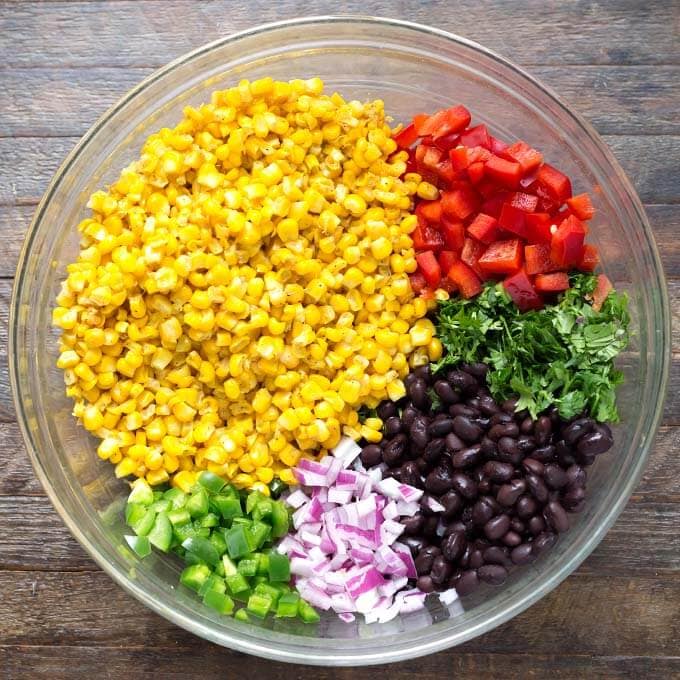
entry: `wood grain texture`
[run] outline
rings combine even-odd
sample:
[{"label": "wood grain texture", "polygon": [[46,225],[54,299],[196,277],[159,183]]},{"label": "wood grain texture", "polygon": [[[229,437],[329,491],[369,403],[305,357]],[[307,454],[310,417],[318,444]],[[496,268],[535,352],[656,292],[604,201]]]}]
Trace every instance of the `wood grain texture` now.
[{"label": "wood grain texture", "polygon": [[[277,3],[211,0],[114,0],[107,2],[0,2],[0,350],[0,526],[5,527],[0,545],[0,678],[39,678],[236,678],[271,679],[357,680],[388,672],[398,680],[416,677],[533,678],[680,679],[680,455],[680,293],[680,186],[676,178],[680,151],[680,6],[676,0],[618,0],[614,2],[539,0],[458,0],[453,13],[449,0],[350,0],[339,5],[329,0],[287,0]],[[525,66],[595,124],[641,194],[668,278],[673,315],[673,361],[662,427],[643,478],[619,520],[589,559],[562,585],[524,613],[494,631],[457,648],[409,662],[363,670],[291,666],[245,656],[205,642],[161,619],[122,591],[92,561],[70,535],[36,480],[23,445],[10,396],[7,363],[8,308],[13,277],[23,237],[51,176],[78,139],[107,107],[154,69],[208,41],[264,21],[338,12],[392,16],[428,23],[478,41]]]}]

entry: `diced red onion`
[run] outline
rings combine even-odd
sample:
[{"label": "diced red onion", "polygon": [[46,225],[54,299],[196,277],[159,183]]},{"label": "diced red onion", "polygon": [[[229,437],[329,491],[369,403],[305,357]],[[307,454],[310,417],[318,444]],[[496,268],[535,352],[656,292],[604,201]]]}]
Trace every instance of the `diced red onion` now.
[{"label": "diced red onion", "polygon": [[350,623],[354,621],[355,619],[355,615],[350,612],[341,612],[337,614],[339,615],[338,616],[342,621],[346,623]]}]

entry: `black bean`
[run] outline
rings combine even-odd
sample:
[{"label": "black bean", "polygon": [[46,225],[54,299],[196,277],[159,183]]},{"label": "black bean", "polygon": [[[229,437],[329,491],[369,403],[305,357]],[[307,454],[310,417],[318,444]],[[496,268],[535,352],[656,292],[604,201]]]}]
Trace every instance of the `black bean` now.
[{"label": "black bean", "polygon": [[476,569],[483,565],[484,562],[482,550],[478,549],[471,550],[468,562],[468,567]]},{"label": "black bean", "polygon": [[446,448],[446,442],[442,437],[437,439],[433,439],[426,444],[422,453],[422,457],[428,464],[436,464],[440,459]]},{"label": "black bean", "polygon": [[408,388],[414,381],[418,379],[417,375],[413,372],[411,373],[410,373],[405,377],[403,381],[406,388]]},{"label": "black bean", "polygon": [[373,444],[369,444],[362,448],[360,455],[360,459],[363,465],[368,468],[378,465],[382,460],[382,451],[379,445]]},{"label": "black bean", "polygon": [[584,467],[588,467],[594,464],[597,455],[591,454],[578,454],[578,461],[573,456],[569,463],[564,463],[567,465],[573,464],[573,463],[577,462]]},{"label": "black bean", "polygon": [[544,518],[552,529],[559,533],[566,532],[569,528],[569,519],[563,507],[556,501],[550,501],[544,510]]},{"label": "black bean", "polygon": [[421,513],[417,513],[410,517],[401,518],[401,524],[405,527],[404,531],[406,535],[415,536],[422,532],[425,519]]},{"label": "black bean", "polygon": [[448,581],[452,574],[453,570],[452,566],[443,555],[439,555],[434,559],[430,575],[434,584],[439,585]]},{"label": "black bean", "polygon": [[566,470],[567,484],[571,487],[575,486],[580,487],[585,487],[587,479],[587,474],[584,468],[578,465],[572,465]]},{"label": "black bean", "polygon": [[437,514],[431,509],[430,505],[435,503],[439,501],[431,494],[429,493],[424,493],[420,499],[419,504],[422,513],[427,517]]},{"label": "black bean", "polygon": [[430,405],[430,401],[427,392],[427,385],[425,381],[421,379],[417,379],[408,387],[407,392],[410,399],[417,408],[424,411],[428,409]]},{"label": "black bean", "polygon": [[490,422],[490,418],[483,416],[480,416],[472,419],[472,421],[480,427],[481,427],[483,431],[488,430]]},{"label": "black bean", "polygon": [[418,578],[416,584],[418,589],[425,593],[430,593],[434,591],[434,586],[432,578],[428,575],[423,575]]},{"label": "black bean", "polygon": [[501,408],[508,414],[514,415],[518,401],[518,398],[511,398],[506,400],[501,404]]},{"label": "black bean", "polygon": [[543,463],[533,458],[527,457],[522,462],[522,467],[528,472],[534,474],[538,476],[542,476],[544,472],[545,467]]},{"label": "black bean", "polygon": [[481,380],[485,379],[489,369],[487,365],[481,362],[474,362],[476,363],[464,364],[461,367],[462,369],[476,378]]},{"label": "black bean", "polygon": [[450,477],[453,488],[461,494],[465,499],[472,500],[476,498],[478,493],[477,486],[470,477],[460,472],[456,472]]},{"label": "black bean", "polygon": [[482,457],[480,444],[477,444],[457,452],[452,457],[452,461],[454,468],[467,468],[479,463]]},{"label": "black bean", "polygon": [[553,546],[557,539],[556,534],[549,532],[539,534],[534,541],[532,550],[535,555],[539,555]]},{"label": "black bean", "polygon": [[428,420],[426,416],[421,415],[417,415],[413,420],[409,428],[409,434],[411,442],[417,449],[421,450],[425,447],[429,440],[428,427]]},{"label": "black bean", "polygon": [[472,509],[472,518],[473,523],[479,526],[483,526],[496,514],[494,506],[493,506],[489,497],[482,497],[476,501]]},{"label": "black bean", "polygon": [[460,396],[448,382],[444,380],[437,380],[434,384],[434,391],[445,404],[454,404],[459,402]]},{"label": "black bean", "polygon": [[447,466],[439,465],[427,475],[425,482],[425,488],[433,494],[440,495],[455,487],[454,486],[451,471]]},{"label": "black bean", "polygon": [[597,430],[584,435],[578,440],[577,449],[580,454],[588,456],[597,455],[604,453],[610,449],[613,443],[611,439],[607,438],[602,432]]},{"label": "black bean", "polygon": [[467,546],[467,541],[463,532],[458,531],[450,534],[442,541],[441,546],[442,553],[445,558],[451,562],[457,561],[463,554]]},{"label": "black bean", "polygon": [[562,497],[561,503],[565,510],[572,513],[576,513],[581,512],[585,504],[585,495],[586,495],[584,487],[577,486],[573,486],[568,488],[566,492]]},{"label": "black bean", "polygon": [[498,564],[509,566],[510,563],[509,556],[507,549],[502,548],[498,546],[490,546],[483,551],[483,558],[485,563]]},{"label": "black bean", "polygon": [[538,504],[535,499],[528,495],[522,495],[517,502],[516,509],[517,515],[522,519],[526,519],[535,514],[538,509]]},{"label": "black bean", "polygon": [[502,485],[496,495],[497,501],[503,506],[508,507],[512,507],[526,490],[527,486],[526,482],[522,479],[512,479],[510,482]]},{"label": "black bean", "polygon": [[458,370],[451,370],[447,375],[447,380],[453,387],[469,394],[473,393],[478,386],[477,380],[471,374]]},{"label": "black bean", "polygon": [[508,481],[514,476],[514,466],[509,463],[507,463],[496,461],[488,461],[483,468],[483,473],[491,482],[502,483]]},{"label": "black bean", "polygon": [[421,550],[425,547],[426,543],[424,538],[420,536],[409,536],[411,535],[400,538],[400,542],[404,543],[408,547],[410,551],[412,556],[415,558]]},{"label": "black bean", "polygon": [[535,559],[535,557],[532,552],[532,543],[523,543],[512,550],[510,556],[513,563],[517,565],[527,564]]},{"label": "black bean", "polygon": [[559,466],[551,463],[545,466],[545,469],[543,478],[548,487],[552,489],[560,489],[568,483],[567,473]]},{"label": "black bean", "polygon": [[430,470],[431,466],[422,458],[416,458],[415,462],[421,475],[425,477]]},{"label": "black bean", "polygon": [[462,415],[457,415],[453,421],[453,428],[456,435],[466,442],[473,443],[479,441],[483,433],[482,428],[472,421],[470,417]]},{"label": "black bean", "polygon": [[474,409],[478,412],[481,413],[480,408],[480,403],[479,398],[475,396],[475,397],[468,398],[466,402],[467,406]]},{"label": "black bean", "polygon": [[531,453],[531,458],[532,458],[542,463],[546,463],[554,459],[556,447],[552,445],[547,445],[535,448]]},{"label": "black bean", "polygon": [[466,596],[473,592],[479,586],[479,581],[476,569],[471,569],[463,572],[457,582],[456,586],[456,590],[459,596]]},{"label": "black bean", "polygon": [[479,408],[482,414],[490,417],[495,415],[500,412],[500,408],[495,401],[490,395],[483,395],[479,397]]},{"label": "black bean", "polygon": [[465,444],[456,434],[450,433],[445,437],[446,449],[453,451],[457,451],[465,448]]},{"label": "black bean", "polygon": [[437,546],[433,546],[429,545],[422,549],[414,560],[415,562],[416,570],[419,575],[430,572],[434,560],[441,552]]},{"label": "black bean", "polygon": [[421,379],[428,383],[432,381],[432,375],[431,368],[429,364],[424,365],[414,369],[413,374],[419,379]]},{"label": "black bean", "polygon": [[483,528],[485,535],[491,540],[498,540],[509,530],[510,522],[508,515],[498,515],[487,522]]},{"label": "black bean", "polygon": [[478,578],[483,581],[493,585],[500,585],[504,583],[507,577],[508,573],[505,567],[495,564],[486,564],[479,568],[477,571]]},{"label": "black bean", "polygon": [[453,489],[446,492],[440,499],[440,503],[444,506],[445,510],[442,512],[442,516],[446,519],[451,519],[459,513],[463,506],[463,500],[459,493]]},{"label": "black bean", "polygon": [[521,422],[519,427],[520,431],[524,434],[532,434],[534,429],[534,421],[529,417],[525,417]]},{"label": "black bean", "polygon": [[507,436],[503,436],[498,440],[497,445],[499,454],[507,457],[510,459],[516,458],[520,453],[517,440]]},{"label": "black bean", "polygon": [[453,419],[449,417],[439,417],[431,422],[428,427],[428,432],[431,437],[436,438],[440,438],[444,437],[453,431]]},{"label": "black bean", "polygon": [[485,435],[480,442],[481,451],[485,458],[493,458],[497,453],[496,443]]},{"label": "black bean", "polygon": [[562,429],[562,436],[565,442],[569,445],[574,445],[581,436],[591,431],[595,427],[595,422],[590,418],[578,418]]},{"label": "black bean", "polygon": [[414,419],[419,413],[419,412],[413,404],[409,403],[403,410],[401,418],[404,427],[409,429]]},{"label": "black bean", "polygon": [[556,446],[556,458],[559,465],[565,468],[568,467],[576,462],[576,458],[575,453],[566,443],[562,441]]},{"label": "black bean", "polygon": [[537,444],[541,446],[547,443],[550,437],[552,430],[552,422],[548,416],[542,415],[537,420],[534,426],[534,434]]},{"label": "black bean", "polygon": [[526,525],[522,520],[517,517],[513,517],[510,524],[511,530],[521,535],[526,531]]},{"label": "black bean", "polygon": [[514,423],[514,420],[511,415],[504,412],[500,412],[491,416],[490,421],[490,425],[492,426],[500,424],[510,423]]},{"label": "black bean", "polygon": [[402,431],[402,422],[399,417],[395,416],[390,416],[384,423],[384,430],[386,438],[392,438],[398,434]]},{"label": "black bean", "polygon": [[526,435],[520,435],[517,439],[517,447],[522,454],[525,455],[530,453],[536,448],[536,444],[535,440],[532,436]]},{"label": "black bean", "polygon": [[519,428],[515,422],[509,422],[507,423],[503,423],[492,425],[487,434],[490,439],[496,441],[503,437],[516,438],[519,434]]},{"label": "black bean", "polygon": [[546,526],[545,521],[540,515],[534,515],[528,522],[528,528],[530,533],[535,536],[538,535],[545,530]]},{"label": "black bean", "polygon": [[402,433],[396,436],[384,445],[382,452],[383,461],[389,466],[394,467],[400,465],[403,460],[408,442],[408,437]]},{"label": "black bean", "polygon": [[458,403],[453,405],[449,407],[449,414],[455,417],[459,415],[466,416],[470,418],[475,418],[479,416],[480,412],[476,409],[469,406],[465,404]]},{"label": "black bean", "polygon": [[439,517],[436,515],[432,515],[428,516],[426,514],[422,531],[423,535],[428,538],[432,542],[436,542],[438,535],[437,531],[439,524]]},{"label": "black bean", "polygon": [[398,415],[398,410],[397,406],[394,402],[386,400],[380,403],[376,409],[378,417],[385,421],[390,418]]},{"label": "black bean", "polygon": [[537,476],[529,473],[526,477],[526,481],[529,491],[536,499],[540,503],[545,503],[548,499],[548,489],[542,480]]},{"label": "black bean", "polygon": [[482,479],[478,484],[478,494],[487,494],[491,493],[492,489],[492,485],[490,481],[486,479]]},{"label": "black bean", "polygon": [[422,483],[420,472],[417,465],[414,461],[407,461],[400,467],[400,479],[402,483],[418,488],[423,488],[423,481]]},{"label": "black bean", "polygon": [[522,538],[520,534],[514,531],[510,530],[502,538],[502,542],[507,546],[513,548],[521,544],[522,542]]}]

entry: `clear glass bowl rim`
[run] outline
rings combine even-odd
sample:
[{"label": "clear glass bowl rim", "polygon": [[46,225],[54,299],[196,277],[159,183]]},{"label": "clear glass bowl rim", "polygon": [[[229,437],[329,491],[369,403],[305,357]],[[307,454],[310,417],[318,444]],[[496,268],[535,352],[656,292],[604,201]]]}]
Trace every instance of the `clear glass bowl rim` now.
[{"label": "clear glass bowl rim", "polygon": [[[461,643],[489,631],[522,612],[557,586],[593,551],[620,514],[641,477],[662,415],[663,402],[667,387],[670,362],[670,309],[659,256],[648,221],[635,191],[617,161],[591,125],[568,107],[553,91],[512,62],[479,44],[455,34],[418,23],[388,18],[358,15],[328,15],[292,19],[264,24],[217,39],[181,56],[154,72],[132,89],[102,115],[70,152],[53,177],[37,208],[25,239],[18,263],[9,316],[9,363],[12,394],[23,439],[34,469],[49,498],[72,534],[101,568],[129,593],[161,616],[197,635],[231,649],[275,660],[294,663],[340,666],[352,666],[395,662],[436,652]],[[307,27],[329,23],[371,23],[378,29],[382,26],[406,29],[446,39],[481,53],[515,73],[552,100],[602,152],[631,201],[653,262],[655,273],[660,284],[660,316],[663,321],[658,344],[663,347],[657,371],[658,398],[649,422],[649,435],[641,446],[633,472],[601,524],[578,553],[561,565],[559,569],[541,579],[539,587],[526,596],[503,607],[492,616],[461,632],[453,633],[441,632],[420,638],[415,645],[406,640],[407,634],[396,636],[399,648],[389,644],[385,650],[365,648],[354,651],[325,652],[317,647],[304,648],[304,642],[294,651],[281,644],[258,640],[256,634],[235,635],[221,632],[181,614],[148,594],[122,571],[112,566],[64,508],[42,465],[32,438],[22,398],[17,357],[19,314],[18,306],[24,281],[24,273],[32,242],[40,226],[44,210],[75,160],[99,130],[107,124],[110,118],[138,96],[152,83],[168,75],[177,67],[223,45],[270,31],[290,27]]]}]

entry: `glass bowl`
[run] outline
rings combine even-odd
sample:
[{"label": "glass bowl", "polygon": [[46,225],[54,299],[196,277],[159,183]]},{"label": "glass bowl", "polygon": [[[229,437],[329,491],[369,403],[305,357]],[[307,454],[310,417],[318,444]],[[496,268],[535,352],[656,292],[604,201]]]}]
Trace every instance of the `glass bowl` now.
[{"label": "glass bowl", "polygon": [[[365,17],[320,17],[270,24],[219,40],[174,61],[138,85],[93,126],[60,167],[38,208],[25,243],[18,270],[10,317],[10,366],[15,403],[26,446],[40,480],[69,529],[99,565],[126,590],[162,616],[204,638],[239,651],[288,662],[330,665],[355,665],[391,662],[434,652],[485,633],[527,608],[566,578],[597,545],[618,516],[641,475],[661,414],[669,364],[670,318],[662,270],[652,235],[639,200],[615,159],[593,129],[541,84],[506,60],[469,41],[441,31],[411,23]],[[191,593],[178,586],[179,565],[170,557],[153,556],[141,562],[122,546],[122,509],[128,485],[114,477],[111,465],[96,458],[94,441],[71,415],[72,404],[65,396],[61,372],[55,367],[58,334],[51,328],[51,308],[66,266],[78,251],[77,223],[85,216],[89,194],[110,182],[136,155],[149,133],[178,120],[183,106],[208,100],[211,91],[267,75],[283,80],[319,76],[349,99],[383,98],[395,122],[460,101],[502,138],[526,140],[573,178],[575,192],[592,191],[597,210],[591,236],[603,255],[603,267],[619,288],[629,290],[635,339],[621,362],[627,379],[619,394],[622,424],[615,428],[615,449],[599,459],[590,477],[586,511],[574,517],[574,526],[547,555],[528,567],[517,569],[502,589],[486,588],[451,607],[413,613],[384,624],[343,623],[330,614],[316,627],[280,620],[254,625],[214,615]]]}]

